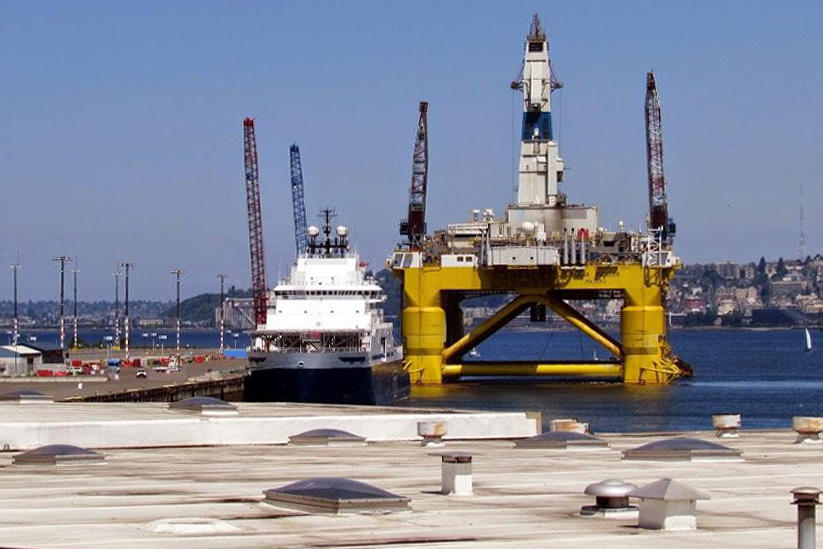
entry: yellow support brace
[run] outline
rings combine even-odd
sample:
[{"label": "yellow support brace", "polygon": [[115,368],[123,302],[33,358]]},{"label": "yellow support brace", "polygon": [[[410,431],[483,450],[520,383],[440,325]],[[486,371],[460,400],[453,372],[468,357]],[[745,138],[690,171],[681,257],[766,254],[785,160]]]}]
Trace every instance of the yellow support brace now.
[{"label": "yellow support brace", "polygon": [[622,359],[623,353],[621,344],[610,336],[589,320],[582,315],[575,309],[563,301],[555,298],[550,295],[544,295],[537,298],[539,302],[546,305],[565,320],[577,328],[589,337],[612,353],[617,359]]},{"label": "yellow support brace", "polygon": [[448,347],[443,352],[443,363],[449,363],[451,359],[464,353],[495,333],[500,328],[523,311],[530,305],[535,302],[535,296],[519,296],[499,310],[493,315],[470,332]]},{"label": "yellow support brace", "polygon": [[533,364],[507,363],[476,363],[448,364],[443,367],[443,373],[447,376],[484,376],[574,376],[604,378],[622,378],[622,365],[615,363],[537,363]]}]

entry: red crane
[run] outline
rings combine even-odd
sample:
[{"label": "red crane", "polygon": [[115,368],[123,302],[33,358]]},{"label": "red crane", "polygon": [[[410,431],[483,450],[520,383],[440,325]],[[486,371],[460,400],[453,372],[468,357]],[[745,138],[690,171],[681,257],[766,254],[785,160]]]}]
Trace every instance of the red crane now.
[{"label": "red crane", "polygon": [[661,229],[663,241],[668,241],[674,234],[674,224],[668,217],[666,190],[663,166],[663,151],[661,109],[654,73],[650,71],[647,75],[647,86],[645,106],[646,139],[647,147],[647,161],[650,209],[650,229]]},{"label": "red crane", "polygon": [[244,153],[245,173],[249,234],[254,316],[255,323],[259,326],[266,323],[267,303],[267,287],[265,269],[259,177],[257,150],[253,118],[247,118],[243,120],[244,138]]},{"label": "red crane", "polygon": [[407,218],[400,223],[400,234],[407,236],[410,249],[415,250],[421,249],[423,240],[426,232],[425,213],[428,172],[428,157],[427,102],[421,101],[419,105],[419,119],[413,155],[413,169]]}]

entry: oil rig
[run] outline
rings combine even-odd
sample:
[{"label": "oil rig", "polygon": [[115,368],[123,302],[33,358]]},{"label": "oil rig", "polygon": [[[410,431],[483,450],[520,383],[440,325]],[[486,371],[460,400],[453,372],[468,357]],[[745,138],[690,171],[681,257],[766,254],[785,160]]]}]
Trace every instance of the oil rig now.
[{"label": "oil rig", "polygon": [[[407,217],[400,225],[400,233],[406,238],[388,258],[387,265],[403,283],[402,330],[406,368],[414,384],[436,384],[466,376],[553,376],[622,381],[627,384],[665,384],[692,374],[689,366],[673,354],[666,339],[665,295],[670,281],[681,264],[672,249],[675,226],[668,214],[663,167],[660,105],[653,73],[647,75],[646,112],[647,159],[650,209],[647,228],[636,231],[606,229],[601,226],[599,207],[572,203],[559,187],[564,181],[564,165],[552,127],[551,93],[562,85],[556,78],[549,55],[549,45],[539,18],[535,14],[526,40],[521,77],[510,86],[522,94],[523,113],[516,203],[506,206],[504,216],[496,217],[492,209],[473,210],[469,220],[426,234],[425,207],[428,178],[428,150],[427,103],[421,102],[413,156],[412,183]],[[607,360],[487,362],[463,359],[478,345],[528,309],[532,320],[545,320],[547,308],[607,350],[610,356]],[[577,300],[621,299],[620,340],[600,328],[571,304]],[[512,295],[512,300],[466,334],[460,304],[464,299],[494,294]]]}]

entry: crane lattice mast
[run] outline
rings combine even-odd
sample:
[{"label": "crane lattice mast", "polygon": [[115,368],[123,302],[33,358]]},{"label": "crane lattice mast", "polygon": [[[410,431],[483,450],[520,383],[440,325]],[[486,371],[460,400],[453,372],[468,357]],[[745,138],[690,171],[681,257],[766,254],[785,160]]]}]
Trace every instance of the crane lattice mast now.
[{"label": "crane lattice mast", "polygon": [[244,150],[245,172],[249,232],[254,318],[257,325],[265,324],[267,308],[267,287],[265,270],[262,221],[258,161],[254,122],[253,118],[247,118],[243,120],[244,136]]},{"label": "crane lattice mast", "polygon": [[650,209],[649,227],[654,230],[661,230],[663,240],[668,240],[670,236],[670,224],[668,214],[663,161],[662,124],[660,103],[654,73],[650,71],[647,75],[647,88],[645,106],[646,140],[647,146],[647,161]]},{"label": "crane lattice mast", "polygon": [[291,193],[292,191],[293,210],[295,229],[296,251],[298,256],[306,253],[308,244],[307,225],[307,220],[304,196],[304,188],[301,161],[299,147],[293,143],[290,147]]},{"label": "crane lattice mast", "polygon": [[419,105],[419,119],[413,155],[413,168],[407,219],[401,222],[400,231],[401,235],[407,236],[410,249],[420,249],[426,232],[425,211],[428,174],[428,155],[427,102],[421,101]]}]

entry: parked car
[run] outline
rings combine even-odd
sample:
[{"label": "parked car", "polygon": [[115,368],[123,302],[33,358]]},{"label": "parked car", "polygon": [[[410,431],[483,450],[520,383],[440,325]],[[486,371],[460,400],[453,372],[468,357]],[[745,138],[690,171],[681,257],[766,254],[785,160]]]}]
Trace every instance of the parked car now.
[{"label": "parked car", "polygon": [[136,377],[139,378],[147,378],[147,370],[143,368],[139,368],[136,372]]}]

